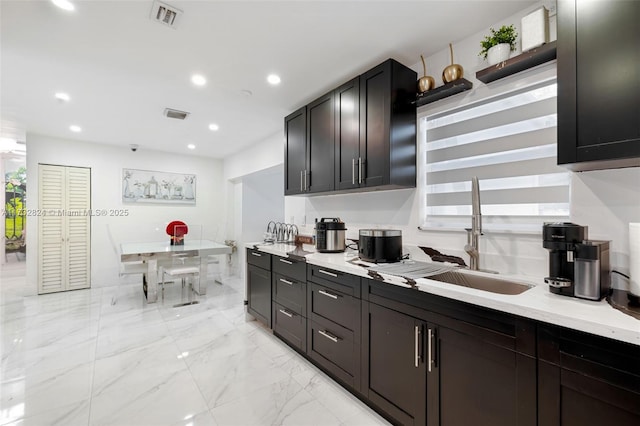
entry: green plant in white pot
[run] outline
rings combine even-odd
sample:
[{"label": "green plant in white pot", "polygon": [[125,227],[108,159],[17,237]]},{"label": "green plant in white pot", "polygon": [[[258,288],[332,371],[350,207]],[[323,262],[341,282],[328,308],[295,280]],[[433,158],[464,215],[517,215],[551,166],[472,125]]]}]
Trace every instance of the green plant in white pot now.
[{"label": "green plant in white pot", "polygon": [[487,36],[480,42],[482,49],[478,55],[488,60],[489,65],[493,65],[502,62],[508,59],[511,51],[516,51],[516,40],[518,35],[513,25],[504,25],[496,31],[494,28],[490,28],[491,35]]}]

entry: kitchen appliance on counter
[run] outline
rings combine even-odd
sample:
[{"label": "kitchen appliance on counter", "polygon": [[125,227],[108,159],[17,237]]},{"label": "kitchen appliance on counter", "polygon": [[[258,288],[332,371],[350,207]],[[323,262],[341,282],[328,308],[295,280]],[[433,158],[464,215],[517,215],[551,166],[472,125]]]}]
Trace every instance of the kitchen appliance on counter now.
[{"label": "kitchen appliance on counter", "polygon": [[552,293],[591,300],[599,300],[610,292],[610,284],[609,241],[587,240],[588,228],[574,223],[544,223],[543,228],[543,247],[549,250],[549,276],[544,279],[549,286]]},{"label": "kitchen appliance on counter", "polygon": [[340,220],[340,218],[323,218],[318,222],[316,222],[316,250],[320,252],[329,253],[342,252],[346,249],[345,238],[346,228],[345,223]]},{"label": "kitchen appliance on counter", "polygon": [[359,232],[359,255],[360,259],[367,262],[380,263],[399,262],[402,258],[402,230],[362,229]]}]

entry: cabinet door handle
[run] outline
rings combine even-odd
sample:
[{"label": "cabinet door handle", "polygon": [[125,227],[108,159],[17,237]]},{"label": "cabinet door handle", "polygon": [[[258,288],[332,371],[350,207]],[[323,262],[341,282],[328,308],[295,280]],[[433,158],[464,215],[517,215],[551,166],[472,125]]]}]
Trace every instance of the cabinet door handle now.
[{"label": "cabinet door handle", "polygon": [[280,281],[288,285],[293,286],[293,282],[287,280],[282,278],[280,278]]},{"label": "cabinet door handle", "polygon": [[339,277],[338,276],[337,274],[327,271],[320,269],[319,268],[318,272],[323,274],[331,276],[335,278]]},{"label": "cabinet door handle", "polygon": [[338,299],[338,296],[330,293],[323,290],[318,290],[318,293],[336,300]]},{"label": "cabinet door handle", "polygon": [[258,253],[252,252],[251,252],[252,255],[257,257],[261,257],[263,255]]},{"label": "cabinet door handle", "polygon": [[432,351],[432,344],[433,332],[431,328],[428,328],[428,361],[427,359],[428,367],[428,372],[432,371],[433,360]]},{"label": "cabinet door handle", "polygon": [[304,191],[303,184],[303,172],[305,171],[301,170],[300,173],[300,190],[303,191]]},{"label": "cabinet door handle", "polygon": [[336,343],[339,341],[339,338],[335,336],[334,336],[327,332],[322,330],[318,330],[318,332],[319,334]]},{"label": "cabinet door handle", "polygon": [[419,367],[420,357],[420,353],[419,349],[420,343],[420,327],[421,326],[417,325],[414,328],[414,342],[415,358],[415,362],[414,364],[416,368]]},{"label": "cabinet door handle", "polygon": [[352,185],[355,185],[355,176],[356,160],[354,157],[352,160]]},{"label": "cabinet door handle", "polygon": [[291,265],[293,264],[293,262],[283,259],[279,259],[280,262]]},{"label": "cabinet door handle", "polygon": [[361,157],[359,157],[358,160],[358,183],[361,184],[363,179],[362,176],[363,175],[362,168],[363,162]]},{"label": "cabinet door handle", "polygon": [[290,318],[294,317],[292,316],[294,315],[290,313],[283,309],[279,309],[279,313],[280,312]]}]

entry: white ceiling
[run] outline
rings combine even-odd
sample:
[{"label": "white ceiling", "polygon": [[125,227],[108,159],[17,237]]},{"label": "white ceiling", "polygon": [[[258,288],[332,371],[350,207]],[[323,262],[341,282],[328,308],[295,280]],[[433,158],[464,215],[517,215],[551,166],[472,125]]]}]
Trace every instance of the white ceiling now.
[{"label": "white ceiling", "polygon": [[[166,1],[184,11],[175,30],[149,20],[153,1],[74,1],[75,11],[67,12],[46,1],[0,1],[1,26],[1,100],[2,136],[24,138],[24,131],[69,139],[118,145],[140,144],[140,148],[219,158],[225,157],[282,131],[284,116],[352,77],[391,57],[409,66],[418,64],[420,54],[427,56],[534,3],[522,0],[500,1],[248,1]],[[163,111],[167,106],[192,113],[184,122],[163,117]],[[209,79],[205,87],[195,87],[189,80],[196,71]],[[268,73],[279,73],[283,82],[274,88],[266,83]],[[71,95],[71,102],[61,104],[53,96],[60,90]],[[81,133],[71,133],[68,127],[73,124],[83,127]],[[207,124],[218,123],[220,130],[212,133]],[[185,148],[189,142],[198,146],[193,152]],[[253,96],[242,95],[242,90],[251,90]]]}]

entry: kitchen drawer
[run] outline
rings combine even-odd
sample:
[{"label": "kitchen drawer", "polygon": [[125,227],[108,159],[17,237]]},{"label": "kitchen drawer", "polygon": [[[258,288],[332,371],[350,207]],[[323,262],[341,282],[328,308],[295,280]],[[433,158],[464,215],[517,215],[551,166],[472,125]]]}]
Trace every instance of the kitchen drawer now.
[{"label": "kitchen drawer", "polygon": [[271,255],[260,251],[255,249],[247,248],[247,251],[246,255],[247,259],[247,263],[254,265],[266,270],[271,270]]},{"label": "kitchen drawer", "polygon": [[274,302],[273,305],[273,332],[287,342],[304,352],[306,352],[306,318],[279,304]]},{"label": "kitchen drawer", "polygon": [[286,276],[287,277],[295,279],[299,281],[306,281],[306,262],[278,256],[273,256],[273,271]]},{"label": "kitchen drawer", "polygon": [[[307,298],[306,282],[297,280],[274,272],[272,284],[274,300],[280,304],[302,316],[306,316]],[[275,261],[274,263],[274,270],[275,268]]]},{"label": "kitchen drawer", "polygon": [[360,343],[355,341],[353,332],[332,322],[322,318],[316,318],[316,320],[307,319],[307,355],[323,368],[346,384],[354,388],[359,389],[360,385]]},{"label": "kitchen drawer", "polygon": [[311,282],[308,282],[309,290],[308,306],[313,315],[321,316],[351,331],[357,331],[360,327],[360,301],[354,297],[331,288]]},{"label": "kitchen drawer", "polygon": [[360,298],[361,291],[360,286],[360,277],[327,268],[321,267],[314,265],[309,265],[307,269],[307,281],[314,281],[314,282],[336,290],[348,295],[358,298]]}]

